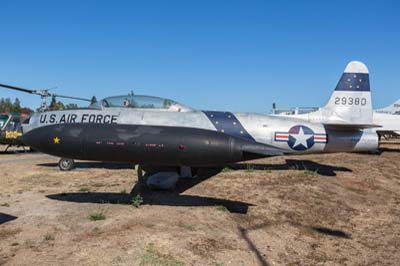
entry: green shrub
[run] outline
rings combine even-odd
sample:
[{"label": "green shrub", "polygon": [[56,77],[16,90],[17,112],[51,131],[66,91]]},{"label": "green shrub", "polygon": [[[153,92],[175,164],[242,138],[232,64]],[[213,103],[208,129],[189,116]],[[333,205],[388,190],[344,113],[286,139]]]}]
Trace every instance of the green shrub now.
[{"label": "green shrub", "polygon": [[93,221],[105,220],[106,218],[106,217],[103,212],[98,212],[96,213],[90,214],[89,217],[90,220]]},{"label": "green shrub", "polygon": [[131,203],[134,207],[139,208],[143,202],[143,199],[141,195],[139,194],[137,194],[131,201]]}]

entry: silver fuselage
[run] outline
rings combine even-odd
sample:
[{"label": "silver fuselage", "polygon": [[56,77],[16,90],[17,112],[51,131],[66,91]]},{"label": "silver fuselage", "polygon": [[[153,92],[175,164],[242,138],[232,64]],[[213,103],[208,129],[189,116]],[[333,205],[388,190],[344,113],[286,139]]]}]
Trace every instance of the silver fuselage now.
[{"label": "silver fuselage", "polygon": [[206,112],[195,110],[181,111],[170,111],[142,108],[128,108],[112,107],[114,108],[90,109],[81,109],[43,112],[34,114],[30,119],[30,123],[24,126],[24,133],[36,128],[48,125],[67,123],[89,123],[143,125],[195,128],[222,132],[229,135],[248,138],[259,143],[270,145],[280,149],[286,154],[297,153],[347,152],[352,151],[372,151],[377,149],[378,143],[378,135],[371,130],[342,130],[326,127],[322,123],[306,121],[303,119],[248,113],[210,112]]}]

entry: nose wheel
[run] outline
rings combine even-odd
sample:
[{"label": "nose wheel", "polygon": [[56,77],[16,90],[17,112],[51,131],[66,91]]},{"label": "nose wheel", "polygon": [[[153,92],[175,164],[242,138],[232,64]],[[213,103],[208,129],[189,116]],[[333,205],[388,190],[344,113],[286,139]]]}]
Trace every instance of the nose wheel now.
[{"label": "nose wheel", "polygon": [[60,159],[58,164],[61,171],[69,171],[73,169],[74,169],[75,165],[75,163],[73,159],[63,158]]},{"label": "nose wheel", "polygon": [[138,165],[137,172],[138,180],[138,184],[141,186],[146,186],[146,177],[144,176],[144,172],[141,165]]}]

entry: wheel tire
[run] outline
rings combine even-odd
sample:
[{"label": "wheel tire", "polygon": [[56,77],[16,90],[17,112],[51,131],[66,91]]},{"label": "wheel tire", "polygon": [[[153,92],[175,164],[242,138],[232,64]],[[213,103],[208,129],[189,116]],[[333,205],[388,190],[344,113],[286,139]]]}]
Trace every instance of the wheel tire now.
[{"label": "wheel tire", "polygon": [[63,158],[61,158],[59,162],[59,169],[62,171],[69,171],[73,169],[74,169],[75,163],[73,159]]}]

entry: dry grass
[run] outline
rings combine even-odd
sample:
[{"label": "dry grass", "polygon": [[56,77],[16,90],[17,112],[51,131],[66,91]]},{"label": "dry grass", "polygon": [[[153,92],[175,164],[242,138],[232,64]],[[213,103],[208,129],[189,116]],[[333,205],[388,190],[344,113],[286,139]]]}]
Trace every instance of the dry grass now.
[{"label": "dry grass", "polygon": [[[400,208],[400,143],[383,144],[384,151],[381,155],[365,154],[335,154],[292,156],[265,159],[230,167],[180,194],[168,192],[152,192],[140,191],[140,197],[129,194],[136,181],[136,175],[131,166],[122,166],[116,169],[104,164],[84,165],[73,172],[60,172],[55,164],[58,159],[40,154],[0,154],[0,159],[8,162],[0,165],[2,171],[0,181],[0,265],[71,265],[79,261],[80,265],[300,265],[397,265],[400,260]],[[102,213],[105,219],[97,219]]]},{"label": "dry grass", "polygon": [[11,229],[3,228],[5,229],[0,228],[0,240],[6,240],[7,238],[11,238],[16,236],[18,234],[22,232],[22,229],[18,228],[9,228]]}]

